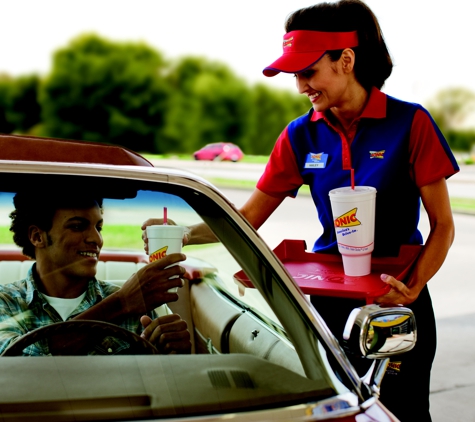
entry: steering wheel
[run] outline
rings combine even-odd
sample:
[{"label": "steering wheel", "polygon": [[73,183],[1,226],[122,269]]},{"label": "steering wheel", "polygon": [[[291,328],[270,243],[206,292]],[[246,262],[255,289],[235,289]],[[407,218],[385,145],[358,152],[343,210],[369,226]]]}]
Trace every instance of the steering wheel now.
[{"label": "steering wheel", "polygon": [[159,354],[158,350],[152,343],[136,334],[126,329],[116,325],[102,321],[84,320],[70,320],[53,324],[36,329],[22,336],[5,350],[1,356],[20,356],[25,348],[36,342],[43,340],[47,340],[55,346],[50,348],[50,352],[54,355],[86,355],[88,351],[92,350],[95,345],[100,344],[105,337],[113,337],[127,342],[130,346],[127,350],[127,354]]}]

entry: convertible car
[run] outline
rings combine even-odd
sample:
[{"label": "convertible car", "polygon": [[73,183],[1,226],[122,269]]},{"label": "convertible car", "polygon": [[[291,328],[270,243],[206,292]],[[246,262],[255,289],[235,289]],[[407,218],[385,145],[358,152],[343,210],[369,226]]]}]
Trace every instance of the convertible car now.
[{"label": "convertible car", "polygon": [[[161,217],[165,206],[170,220],[180,225],[206,223],[218,239],[218,243],[183,247],[186,284],[178,291],[179,299],[157,309],[158,314],[177,313],[187,322],[192,342],[191,354],[161,355],[145,340],[125,334],[116,326],[95,321],[64,321],[25,333],[0,355],[0,421],[134,421],[154,420],[177,421],[393,421],[397,420],[378,400],[379,386],[390,357],[410,350],[416,342],[416,323],[410,310],[403,308],[381,308],[370,301],[352,312],[345,327],[344,344],[338,342],[309,300],[309,294],[332,295],[330,290],[315,291],[319,276],[305,277],[305,287],[283,258],[299,248],[307,263],[314,259],[301,243],[283,242],[279,250],[273,251],[222,193],[205,180],[178,169],[155,167],[140,155],[119,147],[92,143],[0,134],[0,284],[4,285],[24,278],[33,263],[14,243],[9,228],[14,196],[17,192],[42,188],[56,194],[87,191],[103,198],[104,242],[95,278],[121,286],[133,274],[150,261],[143,248],[141,225],[149,217]],[[50,336],[73,336],[77,331],[96,336],[117,336],[133,345],[125,353],[93,355],[72,350],[48,356],[24,356],[23,350],[35,343],[49,341]],[[349,354],[369,360],[373,364],[364,376],[358,374],[348,359]]]}]

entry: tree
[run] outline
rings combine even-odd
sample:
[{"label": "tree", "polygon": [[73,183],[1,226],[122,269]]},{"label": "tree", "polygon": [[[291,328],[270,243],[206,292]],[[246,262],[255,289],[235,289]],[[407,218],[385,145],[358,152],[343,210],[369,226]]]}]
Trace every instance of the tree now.
[{"label": "tree", "polygon": [[34,126],[40,122],[40,106],[38,100],[38,94],[40,79],[37,75],[27,75],[14,78],[3,74],[0,78],[0,131],[3,133],[9,133],[14,132],[27,133]]},{"label": "tree", "polygon": [[[170,99],[164,133],[165,137],[160,142],[167,145],[171,150],[191,153],[206,144],[216,142],[232,142],[240,146],[244,145],[246,138],[250,132],[252,119],[250,113],[251,103],[251,94],[248,86],[238,78],[223,64],[198,57],[183,57],[170,70],[167,80],[174,93]],[[162,151],[163,145],[156,148]]]},{"label": "tree", "polygon": [[467,119],[474,116],[475,106],[475,93],[463,88],[449,88],[439,92],[429,103],[427,108],[443,133],[452,149],[462,151],[470,151],[475,142],[475,132],[474,128],[467,128]]},{"label": "tree", "polygon": [[472,92],[464,88],[449,88],[439,92],[429,103],[427,108],[443,133],[446,134],[451,131],[455,131],[460,129],[469,115],[475,110],[475,93]]},{"label": "tree", "polygon": [[12,78],[9,76],[4,74],[0,76],[0,133],[11,133],[14,129],[14,125],[10,122],[9,122],[7,117],[8,111],[8,100],[12,83]]},{"label": "tree", "polygon": [[164,115],[169,95],[169,90],[162,75],[166,63],[160,54],[143,43],[120,43],[108,41],[96,35],[84,35],[75,39],[66,47],[56,52],[54,56],[52,69],[43,86],[40,97],[42,108],[43,134],[47,136],[113,143],[125,146],[138,151],[153,151],[156,138],[162,129]]},{"label": "tree", "polygon": [[253,89],[253,105],[252,109],[253,119],[253,130],[246,143],[246,151],[250,154],[263,155],[267,155],[271,152],[276,140],[279,135],[289,122],[310,110],[310,103],[306,97],[286,90],[277,90],[263,84],[257,84]]}]

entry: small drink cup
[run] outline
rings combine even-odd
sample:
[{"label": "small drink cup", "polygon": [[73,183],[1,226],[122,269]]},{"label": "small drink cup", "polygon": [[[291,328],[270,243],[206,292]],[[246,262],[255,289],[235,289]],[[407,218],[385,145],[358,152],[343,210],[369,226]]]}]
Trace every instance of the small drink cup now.
[{"label": "small drink cup", "polygon": [[344,273],[349,276],[363,276],[371,273],[371,254],[374,248],[374,236],[375,214],[376,190],[374,187],[364,186],[355,186],[354,188],[350,187],[344,187],[331,190],[329,193],[338,245],[338,249],[342,256]]},{"label": "small drink cup", "polygon": [[[171,253],[181,253],[182,249],[182,244],[184,233],[184,226],[166,225],[152,225],[146,227],[148,241],[149,257],[150,262],[152,262],[162,258]],[[171,292],[177,293],[177,287],[169,290]],[[179,276],[175,276],[174,278]]]}]

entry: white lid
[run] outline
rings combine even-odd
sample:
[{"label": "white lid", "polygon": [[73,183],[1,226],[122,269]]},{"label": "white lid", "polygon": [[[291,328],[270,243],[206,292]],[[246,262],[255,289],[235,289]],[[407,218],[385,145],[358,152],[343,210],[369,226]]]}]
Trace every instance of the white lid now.
[{"label": "white lid", "polygon": [[332,189],[329,194],[331,201],[341,202],[345,202],[356,199],[359,200],[370,200],[375,198],[377,190],[373,187],[367,186],[356,186],[353,190],[351,186]]},{"label": "white lid", "polygon": [[147,237],[150,238],[177,238],[182,239],[184,234],[184,226],[168,225],[153,225],[146,227]]}]

